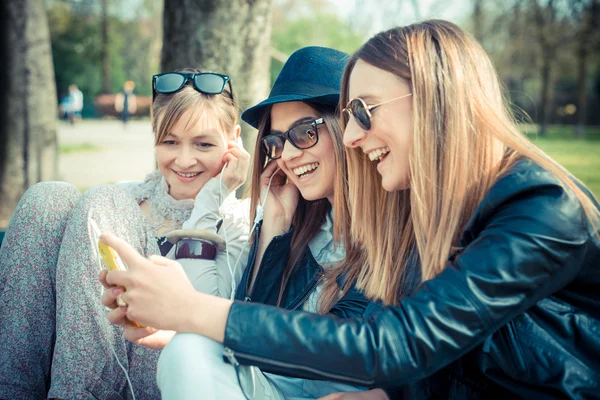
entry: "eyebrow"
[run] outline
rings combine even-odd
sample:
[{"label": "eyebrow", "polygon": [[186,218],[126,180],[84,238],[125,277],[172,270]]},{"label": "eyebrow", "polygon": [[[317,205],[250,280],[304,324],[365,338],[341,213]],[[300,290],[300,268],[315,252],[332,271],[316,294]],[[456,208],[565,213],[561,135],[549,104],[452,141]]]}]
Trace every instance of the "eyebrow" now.
[{"label": "eyebrow", "polygon": [[[191,138],[192,140],[203,139],[219,137],[220,133],[212,131],[209,131],[202,133]],[[170,137],[178,139],[181,137],[173,133],[168,133],[165,137]]]},{"label": "eyebrow", "polygon": [[[289,126],[288,130],[291,129],[304,122],[312,121],[319,118],[320,117],[310,116],[305,116],[299,118],[295,121]],[[282,134],[283,132],[279,130],[272,130],[271,129],[270,134]]]}]

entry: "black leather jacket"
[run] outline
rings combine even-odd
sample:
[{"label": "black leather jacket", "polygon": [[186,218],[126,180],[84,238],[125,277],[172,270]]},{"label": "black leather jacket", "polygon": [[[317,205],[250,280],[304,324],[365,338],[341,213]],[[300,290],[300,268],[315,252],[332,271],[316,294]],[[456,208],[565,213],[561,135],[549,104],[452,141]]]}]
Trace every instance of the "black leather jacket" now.
[{"label": "black leather jacket", "polygon": [[391,388],[388,392],[392,397],[433,398],[496,398],[500,396],[534,398],[598,398],[600,394],[600,242],[592,226],[585,220],[578,200],[562,188],[551,174],[526,159],[520,162],[494,185],[468,222],[459,242],[462,251],[449,259],[447,268],[435,278],[426,282],[411,296],[404,298],[397,307],[388,307],[368,318],[339,319],[299,312],[285,311],[262,305],[235,302],[228,317],[224,345],[233,350],[238,361],[259,366],[266,371],[311,378],[337,380],[365,386]]},{"label": "black leather jacket", "polygon": [[[258,239],[262,225],[262,221],[257,230],[256,238],[250,251],[247,265],[236,293],[236,300],[242,300],[248,302],[255,302],[270,305],[276,305],[283,276],[283,272],[289,258],[293,227],[285,234],[273,238],[267,247],[263,256],[253,289],[252,293],[249,292],[250,279],[252,275],[258,246]],[[300,259],[288,281],[282,297],[281,307],[290,310],[300,309],[305,302],[314,291],[324,276],[324,271],[314,258],[308,247]],[[373,310],[378,310],[382,308],[370,303],[358,289],[352,287],[345,296],[330,310],[330,314],[343,318],[358,317],[373,313]]]}]

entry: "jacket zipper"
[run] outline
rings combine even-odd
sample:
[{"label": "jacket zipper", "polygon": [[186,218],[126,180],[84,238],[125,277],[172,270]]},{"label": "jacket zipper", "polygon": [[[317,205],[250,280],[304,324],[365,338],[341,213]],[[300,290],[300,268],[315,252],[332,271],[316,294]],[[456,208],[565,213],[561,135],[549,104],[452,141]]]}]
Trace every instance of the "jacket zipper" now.
[{"label": "jacket zipper", "polygon": [[[322,371],[308,366],[302,366],[280,361],[277,361],[262,357],[240,352],[237,352],[237,355],[251,361],[259,362],[277,367],[288,369],[302,370],[327,379],[328,380],[334,380],[348,382],[362,386],[373,386],[376,382],[373,380],[359,379]],[[237,359],[234,351],[228,347],[224,347],[224,354],[233,366],[239,366],[240,364]]]},{"label": "jacket zipper", "polygon": [[320,272],[318,278],[314,280],[304,296],[299,300],[295,302],[291,308],[288,309],[291,311],[296,310],[299,306],[303,304],[314,291],[324,276],[324,272]]},{"label": "jacket zipper", "polygon": [[230,348],[226,347],[225,346],[223,354],[229,361],[233,366],[238,367],[240,364],[237,360],[234,353]]}]

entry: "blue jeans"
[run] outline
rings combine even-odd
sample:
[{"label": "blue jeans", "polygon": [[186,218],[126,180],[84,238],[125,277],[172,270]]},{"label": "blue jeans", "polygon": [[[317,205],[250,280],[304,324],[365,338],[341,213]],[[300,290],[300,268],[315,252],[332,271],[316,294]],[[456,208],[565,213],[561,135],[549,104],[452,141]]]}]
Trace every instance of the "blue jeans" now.
[{"label": "blue jeans", "polygon": [[157,381],[163,400],[177,399],[190,400],[199,398],[208,399],[246,399],[245,395],[252,400],[314,399],[336,392],[361,391],[367,389],[340,383],[294,378],[261,372],[256,366],[240,366],[238,370],[239,378],[234,367],[223,360],[223,345],[199,335],[186,333],[176,335],[163,351],[159,359],[157,371]]}]

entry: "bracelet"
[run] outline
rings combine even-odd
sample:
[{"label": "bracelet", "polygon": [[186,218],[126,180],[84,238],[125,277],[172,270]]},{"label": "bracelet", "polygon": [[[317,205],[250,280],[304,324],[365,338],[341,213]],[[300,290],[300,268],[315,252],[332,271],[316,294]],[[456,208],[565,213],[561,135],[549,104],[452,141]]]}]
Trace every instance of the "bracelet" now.
[{"label": "bracelet", "polygon": [[215,243],[206,239],[192,238],[182,238],[176,244],[175,255],[175,259],[196,259],[215,260],[217,253],[217,247]]}]

